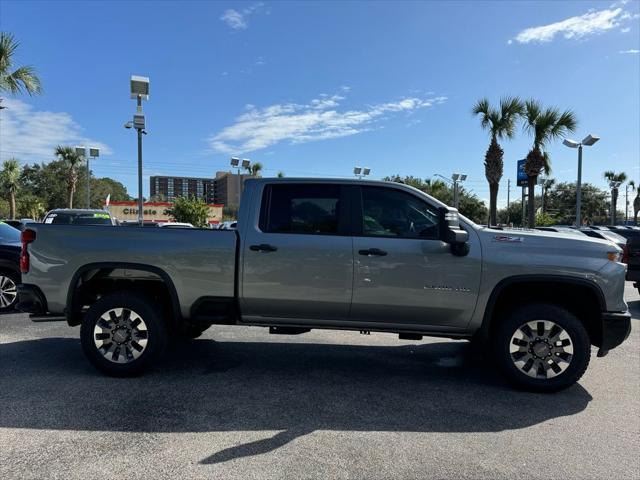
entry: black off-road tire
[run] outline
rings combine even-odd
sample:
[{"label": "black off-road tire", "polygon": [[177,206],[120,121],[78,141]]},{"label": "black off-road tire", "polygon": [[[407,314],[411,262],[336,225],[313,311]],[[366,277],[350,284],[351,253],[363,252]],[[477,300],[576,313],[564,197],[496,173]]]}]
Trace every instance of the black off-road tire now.
[{"label": "black off-road tire", "polygon": [[[161,356],[165,349],[167,342],[167,328],[163,317],[152,301],[143,295],[134,293],[118,292],[103,296],[93,305],[88,310],[81,325],[80,335],[82,348],[89,361],[100,371],[110,376],[123,377],[139,375],[147,369]],[[146,333],[133,327],[135,320],[129,322],[128,328],[131,341],[118,345],[114,340],[126,340],[120,337],[114,337],[114,331],[120,329],[123,335],[127,335],[127,321],[123,318],[117,321],[104,320],[103,315],[107,318],[114,318],[108,313],[116,311],[123,308],[122,317],[127,316],[124,311],[129,310],[142,320]],[[123,363],[117,363],[108,359],[119,346],[117,359],[122,359],[135,351],[139,356]],[[96,326],[100,321],[100,325],[114,325],[118,327],[114,330],[103,329],[101,333],[96,333]],[[97,345],[97,337],[103,335],[109,335],[102,347],[107,353],[101,353],[101,349]],[[141,353],[136,350],[141,347],[143,336],[147,338]],[[107,342],[111,342],[112,347],[106,348]],[[136,318],[130,312],[129,318]],[[138,329],[142,328],[138,322]]]},{"label": "black off-road tire", "polygon": [[[580,379],[588,367],[591,353],[591,342],[586,328],[578,318],[567,310],[557,305],[540,303],[525,305],[514,310],[501,319],[492,337],[492,350],[496,363],[509,382],[517,388],[535,392],[555,392],[570,387]],[[519,329],[529,322],[535,322],[534,325],[538,325],[540,321],[553,322],[568,334],[573,352],[568,365],[556,356],[565,355],[564,350],[569,347],[554,347],[549,350],[541,343],[550,329],[538,336],[538,330],[534,329],[530,338],[523,335],[521,340],[513,338],[516,332],[523,332]],[[543,378],[530,376],[524,370],[530,358],[537,365],[544,369],[542,362],[557,361],[555,368],[565,367],[563,371],[552,378]],[[526,341],[527,345],[521,347],[525,356],[518,367],[509,348],[512,343],[518,348],[517,342]],[[541,353],[549,355],[544,361],[533,355],[535,351],[532,347],[539,343]],[[553,340],[546,345],[554,345]],[[548,375],[555,374],[550,369]],[[554,337],[549,335],[549,339]]]}]

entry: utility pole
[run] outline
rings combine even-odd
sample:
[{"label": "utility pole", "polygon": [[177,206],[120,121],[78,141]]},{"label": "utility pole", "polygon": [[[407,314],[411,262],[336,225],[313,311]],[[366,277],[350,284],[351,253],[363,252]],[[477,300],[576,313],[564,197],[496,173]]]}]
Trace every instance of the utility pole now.
[{"label": "utility pole", "polygon": [[506,221],[507,225],[508,226],[510,222],[510,209],[509,211],[510,203],[510,187],[511,189],[510,179],[508,179],[508,183],[507,200],[507,217]]},{"label": "utility pole", "polygon": [[625,189],[625,225],[628,225],[628,211],[629,203],[628,198],[629,184],[626,184]]}]

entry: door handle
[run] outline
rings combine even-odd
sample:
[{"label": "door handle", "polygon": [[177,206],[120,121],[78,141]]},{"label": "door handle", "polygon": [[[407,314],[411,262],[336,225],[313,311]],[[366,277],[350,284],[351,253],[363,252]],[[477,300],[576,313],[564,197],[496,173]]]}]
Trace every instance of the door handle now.
[{"label": "door handle", "polygon": [[376,248],[372,248],[368,249],[364,249],[358,251],[360,255],[371,256],[386,256],[387,252],[383,250]]},{"label": "door handle", "polygon": [[277,251],[277,247],[267,244],[262,244],[258,245],[252,245],[248,248],[253,251],[272,252],[273,252]]}]

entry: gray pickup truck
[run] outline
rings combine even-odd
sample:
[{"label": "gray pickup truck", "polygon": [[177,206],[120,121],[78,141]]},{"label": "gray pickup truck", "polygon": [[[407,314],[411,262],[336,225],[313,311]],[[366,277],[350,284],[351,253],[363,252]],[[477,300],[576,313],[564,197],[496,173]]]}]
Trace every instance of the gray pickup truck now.
[{"label": "gray pickup truck", "polygon": [[40,320],[49,316],[63,316],[71,327],[80,325],[81,344],[88,359],[104,373],[121,377],[140,373],[158,358],[170,337],[196,337],[212,325],[246,325],[268,327],[273,334],[300,334],[315,328],[397,333],[400,339],[421,340],[422,335],[471,340],[489,348],[498,367],[514,385],[537,391],[555,391],[573,384],[584,374],[590,360],[592,344],[599,348],[599,357],[623,342],[630,332],[630,314],[623,298],[625,271],[620,248],[606,241],[547,232],[497,230],[476,225],[434,198],[403,184],[371,181],[300,179],[247,179],[236,230],[159,229],[31,224],[22,235],[22,283],[19,287],[19,308]]}]

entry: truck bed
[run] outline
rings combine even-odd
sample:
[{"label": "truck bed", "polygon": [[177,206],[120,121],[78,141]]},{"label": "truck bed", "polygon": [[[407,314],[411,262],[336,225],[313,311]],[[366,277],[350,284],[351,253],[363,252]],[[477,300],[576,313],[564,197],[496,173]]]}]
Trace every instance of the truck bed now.
[{"label": "truck bed", "polygon": [[173,229],[100,226],[81,226],[32,224],[28,227],[36,232],[36,240],[28,246],[30,257],[30,271],[23,275],[23,282],[37,284],[47,299],[49,312],[58,314],[64,311],[70,284],[80,270],[94,264],[130,264],[133,270],[136,264],[153,265],[167,274],[175,288],[184,318],[188,318],[191,306],[199,299],[206,297],[234,297],[235,281],[235,265],[237,250],[237,235],[235,231],[222,231],[203,229]]}]

